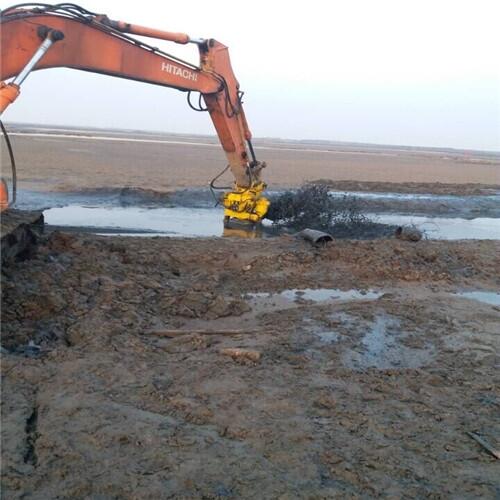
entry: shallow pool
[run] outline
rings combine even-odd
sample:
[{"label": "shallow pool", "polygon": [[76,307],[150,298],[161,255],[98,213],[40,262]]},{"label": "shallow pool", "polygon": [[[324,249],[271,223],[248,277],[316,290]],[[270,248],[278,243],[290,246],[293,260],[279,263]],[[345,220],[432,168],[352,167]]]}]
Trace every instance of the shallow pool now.
[{"label": "shallow pool", "polygon": [[[197,208],[181,206],[163,208],[127,207],[110,206],[106,207],[88,207],[80,205],[71,205],[63,207],[51,208],[44,211],[45,220],[48,225],[56,226],[84,228],[102,234],[141,235],[180,237],[208,237],[224,235],[222,208]],[[368,214],[372,220],[388,225],[414,225],[425,232],[426,237],[433,239],[455,240],[460,239],[500,239],[500,219],[492,218],[481,218],[469,219],[412,216],[404,215],[390,215]],[[270,221],[264,221],[264,227],[271,227]],[[228,236],[232,233],[226,231]]]}]

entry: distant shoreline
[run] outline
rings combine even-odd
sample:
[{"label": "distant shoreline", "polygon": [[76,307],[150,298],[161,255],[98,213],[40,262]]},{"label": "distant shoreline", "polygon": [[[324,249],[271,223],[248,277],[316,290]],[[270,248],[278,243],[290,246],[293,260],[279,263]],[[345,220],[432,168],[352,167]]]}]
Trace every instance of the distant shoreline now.
[{"label": "distant shoreline", "polygon": [[[387,151],[425,152],[434,153],[446,152],[458,154],[465,154],[470,153],[491,156],[500,158],[500,150],[485,150],[431,146],[418,146],[340,141],[320,139],[287,139],[276,137],[254,137],[253,142],[263,145],[267,143],[300,146],[344,147],[350,150],[356,150],[365,149],[373,151],[381,149]],[[8,132],[27,133],[35,131],[42,131],[55,134],[65,131],[78,135],[85,135],[89,133],[101,135],[106,134],[111,134],[119,136],[140,136],[159,137],[196,138],[207,143],[219,144],[217,136],[213,135],[180,133],[149,130],[142,130],[63,125],[48,125],[32,123],[12,122],[4,122],[9,128]]]}]

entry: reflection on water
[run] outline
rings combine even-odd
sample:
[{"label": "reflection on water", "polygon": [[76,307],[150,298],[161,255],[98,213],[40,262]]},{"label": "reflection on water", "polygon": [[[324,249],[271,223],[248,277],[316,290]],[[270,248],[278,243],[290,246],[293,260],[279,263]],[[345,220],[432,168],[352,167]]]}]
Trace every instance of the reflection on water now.
[{"label": "reflection on water", "polygon": [[351,290],[345,290],[321,288],[322,289],[290,289],[275,293],[259,292],[246,294],[246,298],[253,311],[257,313],[268,313],[273,311],[289,309],[313,302],[321,305],[325,305],[345,301],[377,300],[383,293],[370,290],[366,291],[353,289]]},{"label": "reflection on water", "polygon": [[95,207],[67,206],[60,208],[54,208],[44,211],[45,222],[50,225],[61,226],[70,226],[95,228],[100,233],[116,233],[117,228],[121,234],[125,234],[129,231],[133,232],[151,233],[158,236],[162,235],[190,237],[204,237],[221,236],[223,232],[222,210],[180,207],[151,209],[134,207]]},{"label": "reflection on water", "polygon": [[400,215],[386,215],[368,214],[368,216],[374,220],[383,224],[398,225],[413,225],[424,232],[427,238],[434,239],[454,240],[465,239],[492,239],[496,240],[500,239],[500,219],[494,218],[477,218],[471,219],[453,218],[431,217]]},{"label": "reflection on water", "polygon": [[325,288],[313,289],[307,288],[309,289],[291,289],[281,292],[282,296],[288,299],[297,301],[308,300],[316,302],[331,300],[359,300],[376,299],[381,296],[381,292],[357,290],[355,289],[345,291],[337,289],[331,289]]},{"label": "reflection on water", "polygon": [[475,291],[469,291],[465,292],[460,292],[454,295],[478,301],[497,306],[500,306],[500,292]]},{"label": "reflection on water", "polygon": [[[63,207],[53,208],[44,211],[45,221],[49,225],[91,228],[101,234],[119,233],[122,235],[142,233],[157,236],[197,237],[230,236],[260,237],[259,229],[243,235],[241,228],[223,230],[223,208],[198,208],[178,206],[165,208],[123,207],[112,206],[108,207],[87,207],[79,205],[71,205]],[[415,225],[420,229],[425,231],[426,237],[433,239],[500,239],[500,219],[488,218],[478,218],[469,220],[456,218],[438,218],[398,215],[373,215],[373,219],[384,224],[397,225]],[[265,235],[270,233],[270,222],[264,221]]]},{"label": "reflection on water", "polygon": [[381,315],[376,317],[363,336],[361,344],[358,349],[347,349],[342,356],[342,360],[345,366],[354,369],[375,368],[379,369],[402,368],[417,368],[423,366],[433,358],[433,350],[429,347],[418,348],[408,346],[403,343],[407,335],[401,331],[399,321],[395,319]]}]

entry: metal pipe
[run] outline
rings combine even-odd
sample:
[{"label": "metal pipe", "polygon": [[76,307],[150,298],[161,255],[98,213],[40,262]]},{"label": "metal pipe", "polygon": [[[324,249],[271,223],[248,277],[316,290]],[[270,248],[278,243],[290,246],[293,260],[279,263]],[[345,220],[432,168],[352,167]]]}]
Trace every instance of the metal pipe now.
[{"label": "metal pipe", "polygon": [[29,74],[51,46],[55,42],[64,38],[64,34],[62,32],[55,30],[50,30],[45,39],[30,60],[13,81],[12,84],[19,86],[22,84]]},{"label": "metal pipe", "polygon": [[207,39],[201,38],[189,38],[188,44],[189,43],[193,43],[198,45],[202,45],[206,43],[207,41]]},{"label": "metal pipe", "polygon": [[308,228],[303,230],[296,234],[296,236],[310,242],[315,245],[324,245],[328,243],[334,241],[331,235],[327,233],[320,231]]}]

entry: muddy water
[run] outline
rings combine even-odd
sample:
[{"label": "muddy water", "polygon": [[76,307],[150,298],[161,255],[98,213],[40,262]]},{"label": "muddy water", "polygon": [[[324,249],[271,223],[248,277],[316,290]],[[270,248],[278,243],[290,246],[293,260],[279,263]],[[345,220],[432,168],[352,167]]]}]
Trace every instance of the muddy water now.
[{"label": "muddy water", "polygon": [[417,193],[371,192],[347,192],[333,191],[329,194],[336,199],[347,195],[356,198],[359,202],[363,211],[382,213],[386,213],[422,215],[438,215],[452,217],[472,218],[477,217],[500,217],[500,191],[489,194],[464,196]]},{"label": "muddy water", "polygon": [[[151,207],[180,206],[196,208],[211,208],[215,205],[214,197],[209,189],[180,189],[173,192],[164,193],[136,188],[103,188],[90,190],[71,192],[42,192],[22,190],[18,193],[17,209],[39,209],[70,205],[95,206],[134,206]],[[449,217],[459,217],[467,219],[478,217],[500,217],[500,192],[482,195],[472,195],[468,196],[385,192],[331,191],[330,195],[335,198],[341,198],[347,195],[357,199],[363,212],[386,214],[438,215]],[[271,200],[283,191],[266,190]]]},{"label": "muddy water", "polygon": [[500,292],[476,291],[465,291],[467,292],[462,292],[455,294],[457,296],[477,301],[496,306],[500,306]]},{"label": "muddy water", "polygon": [[[196,208],[186,207],[154,208],[150,209],[137,207],[87,207],[79,205],[70,206],[53,208],[44,211],[45,220],[48,225],[87,228],[102,234],[114,234],[118,232],[123,235],[141,233],[159,236],[202,237],[221,236],[223,232],[222,217],[222,208]],[[427,238],[448,240],[465,239],[500,239],[500,219],[490,218],[479,218],[473,219],[425,217],[400,215],[383,215],[373,214],[369,217],[380,223],[392,225],[413,225],[425,232]]]},{"label": "muddy water", "polygon": [[246,294],[249,300],[249,304],[254,312],[259,313],[266,313],[278,310],[282,310],[296,307],[303,304],[313,303],[324,304],[330,304],[343,301],[374,300],[380,297],[383,293],[371,290],[366,291],[362,290],[345,290],[321,288],[319,289],[290,289],[277,293],[256,293]]},{"label": "muddy water", "polygon": [[[324,348],[333,347],[339,354],[343,366],[351,370],[358,371],[369,369],[383,370],[395,368],[421,368],[432,362],[436,355],[436,346],[432,343],[421,343],[413,330],[407,328],[399,318],[378,311],[372,319],[337,310],[320,321],[314,316],[301,318],[303,334],[317,339],[315,345],[309,352],[321,352]],[[244,297],[252,308],[251,317],[299,308],[310,313],[316,305],[324,316],[325,306],[334,306],[348,307],[352,302],[366,301],[366,307],[391,290],[342,290],[325,288],[309,289],[289,289],[274,293],[263,292],[247,294]],[[455,296],[496,306],[500,306],[500,292],[475,290],[455,293],[436,294],[436,300],[447,300]]]},{"label": "muddy water", "polygon": [[500,217],[500,192],[494,192],[490,194],[468,196],[408,193],[378,192],[347,192],[333,191],[329,194],[336,199],[346,196],[357,198],[361,211],[382,214],[397,214],[426,216],[459,217],[467,219],[478,217]]},{"label": "muddy water", "polygon": [[406,215],[386,215],[374,214],[368,216],[378,222],[385,224],[401,225],[403,226],[412,225],[424,232],[427,238],[432,239],[456,240],[465,239],[491,239],[496,240],[500,239],[500,219],[483,217],[472,219],[433,217],[410,216]]},{"label": "muddy water", "polygon": [[[21,191],[18,196],[17,207],[23,209],[45,210],[44,214],[48,225],[83,228],[106,234],[139,234],[164,236],[207,237],[223,235],[221,206],[214,208],[214,198],[208,189],[185,189],[170,193],[158,193],[151,190],[127,189],[103,189],[70,193]],[[332,191],[333,197],[354,196],[360,201],[362,208],[372,220],[388,225],[414,225],[425,232],[429,239],[500,239],[500,193],[477,196],[461,196],[420,194],[345,192]],[[271,198],[278,193],[269,191]]]},{"label": "muddy water", "polygon": [[374,320],[368,327],[365,334],[362,339],[360,349],[349,349],[344,352],[342,359],[344,365],[352,369],[361,369],[368,368],[387,369],[396,367],[415,368],[421,367],[432,359],[432,348],[426,348],[420,349],[413,347],[404,346],[403,342],[406,334],[401,331],[400,325],[397,319],[379,315]]},{"label": "muddy water", "polygon": [[149,209],[133,207],[94,207],[69,206],[58,208],[54,208],[44,211],[45,222],[50,225],[61,226],[86,227],[92,228],[102,234],[106,234],[108,229],[111,235],[118,230],[121,234],[142,232],[160,236],[207,237],[223,235],[222,210],[190,208],[182,207]]}]

